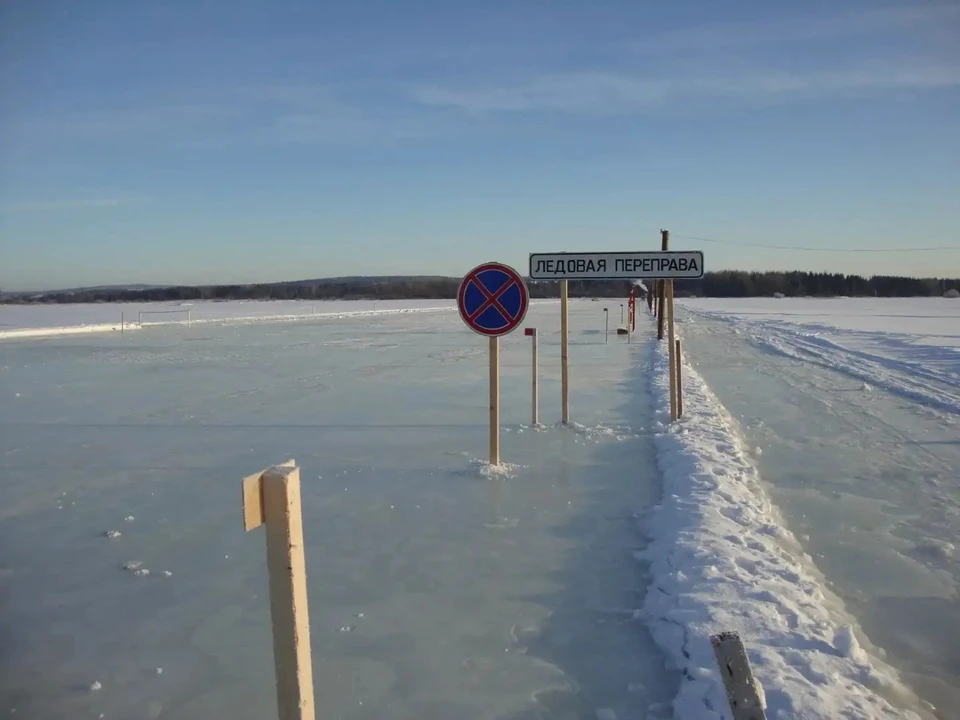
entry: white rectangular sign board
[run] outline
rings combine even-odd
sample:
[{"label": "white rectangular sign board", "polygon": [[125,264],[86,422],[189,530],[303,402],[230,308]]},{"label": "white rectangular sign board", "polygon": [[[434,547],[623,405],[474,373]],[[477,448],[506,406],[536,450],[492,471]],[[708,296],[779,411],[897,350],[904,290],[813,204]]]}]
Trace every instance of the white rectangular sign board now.
[{"label": "white rectangular sign board", "polygon": [[535,280],[556,279],[636,279],[640,278],[659,279],[698,279],[704,275],[703,251],[661,251],[657,252],[536,253],[530,255],[530,278]]}]

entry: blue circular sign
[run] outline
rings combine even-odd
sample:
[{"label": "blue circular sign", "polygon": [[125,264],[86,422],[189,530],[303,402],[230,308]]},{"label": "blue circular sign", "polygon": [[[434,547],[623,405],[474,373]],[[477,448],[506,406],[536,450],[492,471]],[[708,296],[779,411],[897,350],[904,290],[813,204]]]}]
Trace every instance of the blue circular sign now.
[{"label": "blue circular sign", "polygon": [[477,333],[490,337],[505,335],[516,329],[524,320],[529,304],[529,295],[523,278],[511,267],[498,263],[486,263],[475,268],[464,277],[458,292],[458,309],[465,324]]}]

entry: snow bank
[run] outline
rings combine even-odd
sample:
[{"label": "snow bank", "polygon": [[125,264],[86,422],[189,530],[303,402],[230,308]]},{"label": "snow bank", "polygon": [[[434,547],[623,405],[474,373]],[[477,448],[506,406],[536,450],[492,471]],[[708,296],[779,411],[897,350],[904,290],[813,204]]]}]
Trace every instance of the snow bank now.
[{"label": "snow bank", "polygon": [[643,519],[651,542],[640,558],[650,563],[652,578],[643,613],[657,643],[685,677],[673,706],[678,720],[701,720],[731,717],[709,636],[722,631],[738,631],[745,642],[752,668],[766,695],[769,718],[835,719],[840,718],[895,718],[915,720],[924,716],[904,707],[919,707],[919,702],[896,678],[893,670],[867,655],[837,598],[828,597],[810,558],[783,525],[737,435],[734,422],[699,375],[690,366],[684,366],[685,418],[669,426],[668,361],[663,342],[654,349],[652,387],[658,416],[656,441],[659,464],[664,477],[663,501]]}]

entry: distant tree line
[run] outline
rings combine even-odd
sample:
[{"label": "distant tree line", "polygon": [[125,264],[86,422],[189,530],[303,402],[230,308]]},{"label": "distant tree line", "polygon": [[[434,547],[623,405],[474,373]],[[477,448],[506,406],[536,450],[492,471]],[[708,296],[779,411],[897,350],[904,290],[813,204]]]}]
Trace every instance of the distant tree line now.
[{"label": "distant tree line", "polygon": [[819,297],[856,296],[898,297],[941,296],[950,290],[960,288],[960,279],[916,278],[892,276],[875,276],[868,278],[856,275],[847,275],[838,273],[717,271],[708,273],[701,279],[674,283],[677,296],[735,297],[773,296],[779,294],[789,297]]},{"label": "distant tree line", "polygon": [[[39,293],[4,293],[2,302],[28,304],[197,301],[202,300],[344,300],[361,299],[378,300],[449,299],[456,296],[460,278],[442,277],[389,277],[328,279],[256,284],[119,288],[97,288]],[[773,296],[800,297],[870,296],[887,297],[940,296],[952,289],[960,289],[960,279],[923,279],[889,276],[865,277],[832,273],[719,271],[706,273],[702,279],[677,281],[675,287],[676,296],[729,297]],[[569,292],[572,297],[626,297],[629,293],[633,282],[619,281],[569,281]],[[530,281],[529,287],[532,298],[557,298],[560,292],[559,281]]]}]

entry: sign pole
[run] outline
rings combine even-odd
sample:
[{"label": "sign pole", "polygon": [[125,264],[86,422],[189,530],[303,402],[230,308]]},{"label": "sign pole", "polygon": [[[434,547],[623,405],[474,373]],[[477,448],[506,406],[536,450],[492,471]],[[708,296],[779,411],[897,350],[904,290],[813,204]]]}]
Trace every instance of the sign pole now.
[{"label": "sign pole", "polygon": [[536,427],[539,423],[539,418],[538,407],[539,403],[538,396],[538,336],[536,328],[532,328],[531,336],[532,342],[532,424]]},{"label": "sign pole", "polygon": [[673,281],[669,279],[666,283],[666,294],[668,333],[669,380],[670,384],[670,400],[671,422],[678,419],[677,392],[675,338],[674,313],[674,297]]},{"label": "sign pole", "polygon": [[500,465],[499,420],[499,337],[513,331],[524,321],[529,305],[529,293],[523,277],[512,268],[501,263],[489,262],[476,267],[463,277],[457,295],[457,307],[462,320],[472,330],[487,337],[489,345],[489,452],[490,465]]},{"label": "sign pole", "polygon": [[683,416],[683,389],[682,366],[682,348],[681,339],[677,338],[675,341],[676,351],[676,373],[677,395],[677,410],[678,418]]},{"label": "sign pole", "polygon": [[489,405],[490,419],[490,446],[489,450],[490,456],[490,465],[495,466],[500,464],[499,434],[499,337],[491,337],[489,341],[490,379],[490,401]]},{"label": "sign pole", "polygon": [[562,424],[569,424],[569,384],[568,361],[568,280],[560,280],[561,298],[561,370]]},{"label": "sign pole", "polygon": [[[660,282],[659,294],[660,310],[658,314],[658,340],[664,340],[664,332],[665,310],[664,306],[666,297],[666,282]],[[669,241],[669,230],[661,230],[661,250],[664,252],[668,251]]]}]

